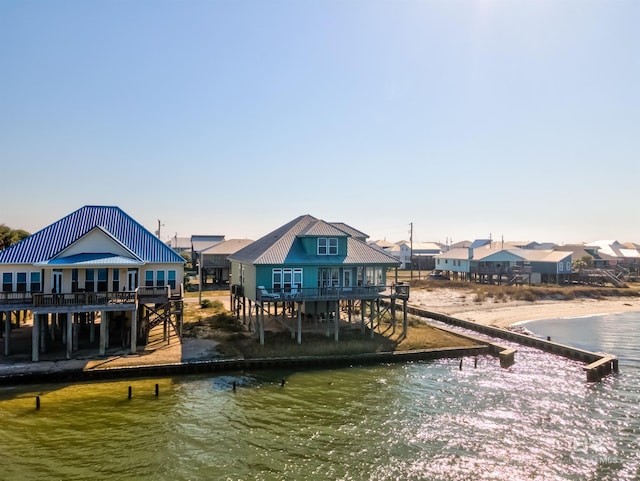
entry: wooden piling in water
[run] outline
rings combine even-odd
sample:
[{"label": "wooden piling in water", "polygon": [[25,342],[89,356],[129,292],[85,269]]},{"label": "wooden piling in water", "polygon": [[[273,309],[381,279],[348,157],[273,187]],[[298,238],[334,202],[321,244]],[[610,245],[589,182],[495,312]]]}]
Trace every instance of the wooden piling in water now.
[{"label": "wooden piling in water", "polygon": [[516,350],[511,348],[503,350],[499,354],[500,364],[502,368],[507,368],[514,364],[515,360],[515,354]]}]

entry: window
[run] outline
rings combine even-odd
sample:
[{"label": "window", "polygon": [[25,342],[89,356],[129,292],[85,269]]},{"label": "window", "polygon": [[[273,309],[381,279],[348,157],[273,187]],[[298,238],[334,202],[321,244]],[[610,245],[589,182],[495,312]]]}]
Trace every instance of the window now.
[{"label": "window", "polygon": [[13,288],[13,274],[11,273],[3,273],[2,278],[2,291],[5,292],[12,292]]},{"label": "window", "polygon": [[85,291],[90,292],[94,292],[95,290],[95,273],[93,269],[87,269],[85,275]]},{"label": "window", "polygon": [[366,285],[369,286],[374,284],[374,269],[370,267],[367,267],[366,270],[365,274],[366,276]]},{"label": "window", "polygon": [[104,292],[108,291],[108,270],[105,268],[99,268],[98,271],[98,277],[97,288],[98,292]]},{"label": "window", "polygon": [[119,285],[119,269],[113,269],[112,277],[112,291],[114,292],[118,292],[120,288]]},{"label": "window", "polygon": [[160,270],[158,271],[156,271],[156,286],[159,287],[163,287],[166,285],[165,282],[165,272]]},{"label": "window", "polygon": [[272,288],[279,291],[283,288],[282,283],[282,269],[273,269],[272,274]]},{"label": "window", "polygon": [[336,238],[330,238],[328,239],[329,243],[329,250],[328,254],[331,255],[337,255],[338,253],[338,239]]},{"label": "window", "polygon": [[290,292],[292,288],[301,288],[302,284],[302,268],[276,268],[272,270],[272,286],[274,290],[283,290],[286,292]]},{"label": "window", "polygon": [[146,271],[145,274],[145,286],[148,287],[153,287],[154,285],[154,275],[153,271]]},{"label": "window", "polygon": [[30,292],[41,292],[41,273],[39,272],[31,272],[30,275]]},{"label": "window", "polygon": [[174,270],[169,270],[168,273],[168,284],[172,290],[176,290],[176,271]]},{"label": "window", "polygon": [[327,239],[325,238],[318,238],[318,255],[327,255]]},{"label": "window", "polygon": [[16,291],[19,292],[26,292],[27,290],[27,276],[26,272],[20,272],[22,273],[17,273],[16,280]]},{"label": "window", "polygon": [[338,255],[338,238],[318,238],[318,255]]},{"label": "window", "polygon": [[240,285],[244,285],[245,283],[245,267],[246,266],[242,265],[240,267]]},{"label": "window", "polygon": [[571,261],[567,261],[566,265],[567,267],[567,271],[571,271],[572,266],[571,265]]},{"label": "window", "polygon": [[300,268],[298,269],[293,269],[293,283],[294,287],[301,288],[302,288],[302,269]]},{"label": "window", "polygon": [[365,272],[366,278],[366,285],[383,285],[383,267],[367,267]]}]

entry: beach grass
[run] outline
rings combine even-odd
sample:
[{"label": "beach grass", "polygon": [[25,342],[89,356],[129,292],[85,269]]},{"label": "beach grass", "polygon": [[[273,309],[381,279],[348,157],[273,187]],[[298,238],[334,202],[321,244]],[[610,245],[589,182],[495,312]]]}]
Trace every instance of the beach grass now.
[{"label": "beach grass", "polygon": [[409,282],[412,288],[433,291],[440,289],[456,289],[463,295],[470,297],[475,302],[480,303],[491,300],[495,302],[522,301],[534,302],[544,300],[555,300],[560,301],[564,300],[622,298],[628,297],[635,298],[640,297],[640,290],[638,284],[632,284],[625,288],[590,286],[579,286],[575,285],[565,286],[551,285],[537,286],[507,286],[455,281],[444,281],[414,280]]}]

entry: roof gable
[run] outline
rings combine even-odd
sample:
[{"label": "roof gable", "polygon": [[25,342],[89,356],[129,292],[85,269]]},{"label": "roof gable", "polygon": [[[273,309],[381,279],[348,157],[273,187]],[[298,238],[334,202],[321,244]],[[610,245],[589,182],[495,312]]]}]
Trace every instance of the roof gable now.
[{"label": "roof gable", "polygon": [[103,232],[107,233],[128,251],[142,261],[150,263],[184,263],[183,258],[119,208],[110,206],[84,206],[5,250],[0,252],[0,263],[9,264],[29,264],[46,262],[58,256],[95,228],[100,228]]},{"label": "roof gable", "polygon": [[342,222],[332,222],[330,224],[346,233],[352,237],[365,241],[370,237],[366,234]]},{"label": "roof gable", "polygon": [[312,236],[321,237],[348,237],[347,233],[331,224],[321,220],[316,220],[311,222],[305,227],[296,235],[299,237],[305,237]]},{"label": "roof gable", "polygon": [[117,255],[121,257],[131,258],[141,260],[134,254],[111,235],[102,228],[98,226],[88,232],[55,256],[51,260],[83,254],[88,254],[107,253]]}]

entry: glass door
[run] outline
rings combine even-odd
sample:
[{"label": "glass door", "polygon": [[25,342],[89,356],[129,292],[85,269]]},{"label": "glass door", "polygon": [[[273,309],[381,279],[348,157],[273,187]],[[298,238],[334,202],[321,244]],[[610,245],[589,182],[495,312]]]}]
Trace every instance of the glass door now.
[{"label": "glass door", "polygon": [[130,291],[134,291],[138,286],[138,273],[137,269],[131,269],[129,270],[128,271],[127,280],[128,290]]},{"label": "glass door", "polygon": [[52,293],[56,293],[57,294],[62,293],[63,274],[61,270],[53,270],[52,275]]}]

